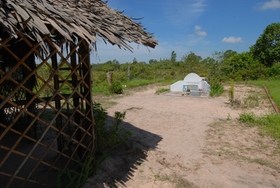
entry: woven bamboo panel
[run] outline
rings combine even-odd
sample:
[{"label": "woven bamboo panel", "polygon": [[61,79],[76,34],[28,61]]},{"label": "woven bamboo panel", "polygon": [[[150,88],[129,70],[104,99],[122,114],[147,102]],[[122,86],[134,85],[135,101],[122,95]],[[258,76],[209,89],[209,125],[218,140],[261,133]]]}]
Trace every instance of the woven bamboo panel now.
[{"label": "woven bamboo panel", "polygon": [[16,33],[22,38],[17,40],[9,38],[1,41],[0,52],[1,52],[0,61],[0,187],[55,187],[58,176],[64,169],[77,169],[80,162],[92,153],[94,147],[93,116],[91,88],[91,72],[89,56],[89,50],[87,44],[82,40],[77,39],[75,43],[71,43],[64,41],[55,44],[47,37],[43,37],[44,42],[49,48],[48,52],[42,51],[38,44],[34,44],[26,37],[21,33]]}]

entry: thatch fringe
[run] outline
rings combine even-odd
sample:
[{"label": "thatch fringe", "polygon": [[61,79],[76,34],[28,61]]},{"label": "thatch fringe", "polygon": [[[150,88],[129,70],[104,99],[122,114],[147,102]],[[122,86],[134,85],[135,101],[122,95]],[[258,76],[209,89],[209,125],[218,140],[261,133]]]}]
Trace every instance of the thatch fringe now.
[{"label": "thatch fringe", "polygon": [[42,36],[47,35],[51,37],[58,37],[53,35],[55,29],[64,38],[70,41],[75,37],[80,37],[86,40],[89,45],[92,42],[96,42],[98,36],[112,44],[116,44],[121,48],[132,50],[132,49],[128,43],[134,42],[154,48],[158,42],[153,38],[152,34],[148,33],[141,25],[140,23],[135,23],[132,19],[125,16],[120,12],[109,8],[106,3],[100,0],[57,0],[53,1],[49,0],[2,0],[0,6],[0,24],[12,37],[17,38],[16,30],[25,28],[25,24],[30,31],[29,36],[34,40],[40,43],[42,48],[46,51],[46,48],[43,43]]}]

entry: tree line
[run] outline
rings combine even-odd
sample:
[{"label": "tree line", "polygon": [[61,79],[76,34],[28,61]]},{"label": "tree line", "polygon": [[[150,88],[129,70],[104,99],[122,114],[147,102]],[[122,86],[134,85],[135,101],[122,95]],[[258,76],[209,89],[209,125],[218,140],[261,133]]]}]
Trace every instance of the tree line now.
[{"label": "tree line", "polygon": [[193,52],[190,52],[183,56],[181,60],[177,60],[177,56],[175,51],[171,52],[170,58],[157,60],[155,59],[150,59],[149,62],[139,62],[134,58],[132,62],[121,64],[116,59],[108,61],[104,63],[92,65],[93,75],[93,83],[95,87],[103,85],[104,87],[107,83],[106,72],[112,72],[113,76],[113,82],[117,82],[117,84],[126,84],[130,82],[138,80],[163,81],[170,82],[182,79],[190,72],[194,72],[203,77],[208,77],[210,82],[223,82],[231,80],[236,81],[256,80],[262,78],[274,77],[279,78],[280,74],[280,23],[272,23],[266,27],[263,33],[259,37],[254,45],[250,47],[250,50],[245,52],[239,53],[230,49],[223,52],[213,52],[212,57],[202,58]]}]

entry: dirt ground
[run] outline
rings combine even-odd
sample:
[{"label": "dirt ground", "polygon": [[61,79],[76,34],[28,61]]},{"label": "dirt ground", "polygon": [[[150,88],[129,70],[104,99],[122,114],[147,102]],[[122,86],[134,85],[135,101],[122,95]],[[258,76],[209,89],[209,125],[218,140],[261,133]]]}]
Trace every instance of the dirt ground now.
[{"label": "dirt ground", "polygon": [[[266,97],[263,89],[252,86],[240,85],[235,85],[235,96],[242,104],[233,108],[229,103],[226,91],[222,96],[214,98],[207,96],[200,97],[184,96],[180,93],[174,93],[168,92],[157,95],[155,93],[159,86],[150,86],[143,90],[131,92],[121,97],[108,99],[110,104],[116,104],[107,109],[109,116],[114,116],[115,111],[126,111],[126,117],[122,126],[133,134],[129,142],[116,149],[101,165],[97,175],[90,179],[88,184],[83,187],[91,187],[95,188],[108,187],[151,188],[177,188],[181,187],[208,188],[247,188],[280,187],[280,148],[276,141],[267,136],[261,136],[257,127],[247,126],[238,122],[239,114],[245,111],[260,115],[272,112],[273,108]],[[248,105],[242,105],[246,98],[257,94],[259,99],[258,104],[252,107]]]}]

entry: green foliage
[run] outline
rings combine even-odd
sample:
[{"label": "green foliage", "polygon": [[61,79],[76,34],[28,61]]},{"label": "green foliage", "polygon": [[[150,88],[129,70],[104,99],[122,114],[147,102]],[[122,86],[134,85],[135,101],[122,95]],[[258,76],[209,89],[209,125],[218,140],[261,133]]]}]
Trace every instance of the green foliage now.
[{"label": "green foliage", "polygon": [[254,80],[260,77],[259,66],[258,62],[254,60],[252,54],[248,52],[244,52],[240,54],[236,53],[229,57],[222,63],[221,68],[222,75],[236,81],[244,81],[249,79],[253,79]]},{"label": "green foliage", "polygon": [[[84,162],[80,160],[79,161],[79,168],[81,169],[77,170],[65,169],[59,172],[58,178],[57,181],[57,188],[77,188],[87,183],[89,177],[93,174],[95,170],[94,166],[95,162],[95,158],[91,154]],[[66,176],[63,180],[63,176],[64,173]]]},{"label": "green foliage", "polygon": [[280,84],[280,79],[279,77],[277,78],[273,78],[260,80],[252,81],[248,82],[251,84],[258,85],[262,87],[265,85],[268,90],[271,97],[275,103],[278,108],[280,109],[280,94],[279,96],[280,91],[279,82]]},{"label": "green foliage", "polygon": [[273,113],[262,116],[259,117],[252,113],[248,113],[244,112],[244,113],[239,114],[241,122],[246,123],[252,126],[253,126],[257,125],[260,129],[261,133],[262,131],[263,133],[271,136],[280,142],[280,115],[275,113]]},{"label": "green foliage", "polygon": [[209,95],[213,97],[215,97],[219,96],[224,92],[224,88],[222,84],[219,82],[213,82],[209,84],[211,85],[211,86]]},{"label": "green foliage", "polygon": [[256,119],[256,118],[255,114],[251,113],[244,112],[244,113],[239,114],[240,118],[239,120],[244,123],[246,123],[252,125],[255,123]]},{"label": "green foliage", "polygon": [[[128,62],[124,64],[120,64],[117,60],[109,61],[103,64],[92,65],[93,71],[93,81],[94,93],[100,92],[102,93],[106,93],[105,91],[102,92],[106,85],[106,72],[108,71],[112,72],[118,82],[111,88],[113,91],[107,89],[107,93],[120,93],[122,92],[120,85],[120,83],[129,87],[134,87],[158,82],[173,83],[184,78],[189,72],[194,72],[201,76],[208,77],[210,82],[212,94],[210,95],[216,95],[216,93],[222,93],[223,91],[218,83],[228,82],[229,80],[238,81],[243,81],[272,78],[272,77],[276,79],[280,77],[280,29],[280,23],[276,23],[268,26],[259,38],[254,46],[252,46],[249,52],[238,53],[235,51],[229,49],[224,52],[214,52],[212,56],[204,59],[192,52],[184,55],[181,61],[176,61],[176,52],[172,50],[170,59],[161,59],[159,60],[151,59],[148,63],[144,62],[138,62],[135,57],[132,62]],[[68,92],[67,88],[63,89]]]},{"label": "green foliage", "polygon": [[157,88],[156,93],[157,94],[163,93],[169,91],[171,89],[167,88]]},{"label": "green foliage", "polygon": [[126,113],[124,112],[115,112],[114,122],[111,124],[106,123],[107,115],[106,110],[102,107],[100,103],[96,103],[94,102],[93,106],[94,112],[95,130],[96,140],[97,140],[96,144],[95,153],[90,155],[83,161],[79,160],[79,168],[74,170],[75,169],[65,169],[59,172],[57,180],[57,188],[76,188],[80,187],[86,183],[89,177],[91,177],[96,174],[102,162],[110,155],[110,151],[118,145],[126,141],[131,137],[131,133],[121,128],[120,125],[125,117]]},{"label": "green foliage", "polygon": [[123,93],[123,89],[122,84],[118,81],[113,81],[112,85],[109,87],[110,93],[115,94],[122,94]]},{"label": "green foliage", "polygon": [[176,61],[177,54],[174,52],[176,51],[172,51],[170,60],[171,60],[172,63],[175,63]]},{"label": "green foliage", "polygon": [[159,78],[159,79],[148,80],[144,79],[135,79],[130,81],[126,83],[127,87],[134,87],[147,85],[160,82],[164,81],[165,80]]},{"label": "green foliage", "polygon": [[271,113],[273,114],[268,114],[264,116],[258,118],[258,123],[265,132],[273,137],[279,141],[280,141],[280,115],[275,113]]},{"label": "green foliage", "polygon": [[41,79],[37,79],[37,88],[42,88],[42,90],[40,94],[41,97],[48,97],[52,95],[52,89],[51,91],[50,87],[42,87],[45,83],[43,82],[47,82],[45,81],[49,80],[49,83],[53,83],[53,79],[51,77],[50,79],[51,72],[51,68],[47,64],[43,64],[37,71],[37,74],[41,76]]},{"label": "green foliage", "polygon": [[260,36],[256,42],[256,44],[251,47],[251,50],[255,58],[256,58],[266,67],[272,67],[275,63],[279,63],[280,61],[280,23],[272,23],[265,28],[264,32]]},{"label": "green foliage", "polygon": [[202,59],[201,57],[192,52],[191,52],[187,55],[183,56],[182,60],[186,66],[186,70],[189,72],[197,72],[197,67],[199,63]]},{"label": "green foliage", "polygon": [[257,94],[253,94],[248,96],[244,99],[243,98],[244,103],[244,107],[250,107],[248,108],[258,107],[259,105],[259,98]]},{"label": "green foliage", "polygon": [[125,141],[131,136],[130,132],[120,128],[120,125],[125,117],[126,112],[120,113],[122,112],[115,112],[115,114],[114,121],[112,125],[106,125],[107,114],[106,110],[102,107],[100,103],[94,103],[93,107],[94,109],[95,130],[97,143],[96,153],[101,154],[113,148],[117,145]]},{"label": "green foliage", "polygon": [[280,78],[280,64],[275,64],[271,67],[266,69],[266,77],[275,78]]}]

